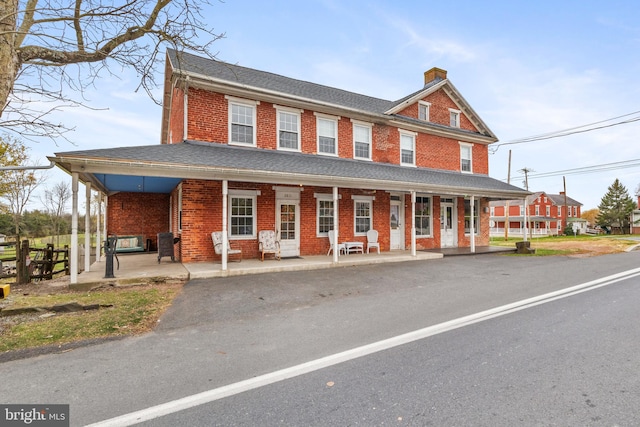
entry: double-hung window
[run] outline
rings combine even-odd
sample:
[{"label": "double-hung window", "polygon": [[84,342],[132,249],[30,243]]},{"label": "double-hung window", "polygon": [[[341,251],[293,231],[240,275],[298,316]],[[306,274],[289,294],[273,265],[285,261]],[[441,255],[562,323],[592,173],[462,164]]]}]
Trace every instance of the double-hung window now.
[{"label": "double-hung window", "polygon": [[415,220],[416,236],[431,236],[431,198],[424,196],[416,196],[415,213]]},{"label": "double-hung window", "polygon": [[334,229],[334,211],[333,200],[328,198],[319,198],[317,201],[317,236],[326,236],[330,230]]},{"label": "double-hung window", "polygon": [[254,191],[246,191],[239,190],[229,193],[229,224],[228,226],[230,238],[255,238],[257,234],[256,231],[256,221],[257,213],[256,209],[257,193]]},{"label": "double-hung window", "polygon": [[415,133],[411,133],[406,131],[400,131],[400,163],[403,165],[408,165],[415,166]]},{"label": "double-hung window", "polygon": [[362,159],[371,160],[371,141],[372,129],[370,125],[355,123],[353,125],[354,158],[358,159]]},{"label": "double-hung window", "polygon": [[229,144],[256,146],[256,108],[257,102],[247,101],[229,97]]},{"label": "double-hung window", "polygon": [[[465,230],[465,234],[470,234],[471,224],[471,200],[465,198],[464,205],[464,214]],[[476,199],[474,203],[473,212],[474,232],[475,236],[479,234],[478,230],[480,225],[479,222],[479,200]]]},{"label": "double-hung window", "polygon": [[460,114],[461,112],[459,110],[449,109],[450,113],[450,126],[452,127],[459,128],[460,126]]},{"label": "double-hung window", "polygon": [[373,211],[372,209],[373,197],[367,196],[352,196],[354,203],[354,235],[366,235],[366,232],[372,228],[373,220]]},{"label": "double-hung window", "polygon": [[422,101],[418,101],[418,116],[419,120],[424,121],[428,121],[430,120],[429,115],[430,117],[430,103]]},{"label": "double-hung window", "polygon": [[296,151],[300,151],[300,110],[285,109],[277,108],[278,148],[282,150]]},{"label": "double-hung window", "polygon": [[317,151],[319,154],[332,155],[338,155],[337,120],[333,118],[317,116],[316,122],[317,134]]},{"label": "double-hung window", "polygon": [[460,168],[461,172],[472,172],[472,145],[470,144],[460,143]]}]

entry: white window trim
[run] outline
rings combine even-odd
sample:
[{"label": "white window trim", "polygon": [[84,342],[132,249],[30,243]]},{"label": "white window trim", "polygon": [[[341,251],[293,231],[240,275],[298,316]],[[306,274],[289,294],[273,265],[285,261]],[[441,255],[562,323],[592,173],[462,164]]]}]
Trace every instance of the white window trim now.
[{"label": "white window trim", "polygon": [[[399,128],[400,148],[400,157],[399,161],[402,166],[411,166],[416,167],[416,143],[417,133],[400,129]],[[402,145],[401,141],[403,136],[409,136],[412,140],[412,152],[413,154],[412,159],[412,163],[406,163],[402,161]]]},{"label": "white window trim", "polygon": [[[301,152],[301,115],[304,110],[287,107],[276,105],[274,103],[274,107],[276,110],[276,139],[277,149],[282,151]],[[297,119],[297,148],[281,147],[279,138],[280,134],[280,112],[283,112],[295,115]]]},{"label": "white window trim", "polygon": [[[431,233],[426,235],[422,235],[416,234],[416,238],[426,238],[433,237],[433,197],[429,195],[421,194],[416,194],[416,197],[426,198],[429,199],[429,210],[430,208],[429,217],[429,229]],[[414,223],[415,221],[415,216],[413,219]]]},{"label": "white window trim", "polygon": [[[257,107],[260,103],[260,101],[254,101],[225,95],[225,97],[228,101],[228,145],[245,146],[257,146]],[[253,140],[251,144],[236,142],[232,142],[232,104],[240,105],[250,107],[253,109],[252,121],[253,133]]]},{"label": "white window trim", "polygon": [[[449,108],[450,116],[450,122],[449,124],[451,127],[460,128],[461,122],[461,111],[456,109]],[[457,116],[457,121],[456,126],[451,126],[451,116],[452,114],[456,114]]]},{"label": "white window trim", "polygon": [[[228,221],[227,227],[229,240],[255,240],[257,237],[257,197],[261,194],[260,190],[229,190],[228,197],[228,211],[227,215]],[[252,222],[253,222],[252,229],[253,231],[252,235],[237,236],[232,234],[231,219],[232,221],[232,198],[237,198],[251,198],[253,201],[253,213]]]},{"label": "white window trim", "polygon": [[353,224],[354,236],[366,236],[366,232],[362,233],[363,232],[356,232],[356,202],[368,202],[370,206],[369,205],[370,221],[370,229],[373,229],[374,220],[373,217],[373,201],[375,200],[375,196],[352,195],[352,200],[354,201],[353,206]]},{"label": "white window trim", "polygon": [[[372,161],[373,141],[373,134],[372,130],[373,126],[371,123],[357,121],[352,119],[351,121],[353,125],[352,128],[353,157],[354,159],[361,160],[367,160]],[[369,156],[368,158],[356,156],[356,149],[355,144],[356,146],[355,133],[355,126],[364,127],[368,129],[369,137]]]},{"label": "white window trim", "polygon": [[[328,202],[327,201],[333,202],[333,198],[332,194],[323,194],[315,193],[314,195],[316,199],[316,237],[327,237],[329,232],[320,232],[319,229],[320,223],[319,225],[320,214],[319,216],[320,206],[320,201]],[[334,219],[336,214],[336,206],[333,205]]]},{"label": "white window trim", "polygon": [[[429,122],[430,120],[430,110],[431,104],[430,102],[422,101],[418,101],[418,119],[422,121]],[[420,106],[422,106],[426,107],[426,117],[423,119],[420,118]]]},{"label": "white window trim", "polygon": [[[340,116],[332,116],[314,112],[314,114],[316,117],[316,138],[317,146],[316,150],[317,154],[328,156],[339,157],[338,140],[338,134],[339,136],[338,127],[338,120],[340,120]],[[334,122],[335,126],[335,153],[328,153],[320,151],[320,146],[319,121],[320,119]]]},{"label": "white window trim", "polygon": [[[459,142],[460,148],[460,171],[463,173],[473,173],[473,144],[461,142]],[[463,158],[462,154],[463,150],[463,146],[465,148],[469,148],[469,156],[470,170],[468,171],[464,171],[462,167],[462,162]]]}]

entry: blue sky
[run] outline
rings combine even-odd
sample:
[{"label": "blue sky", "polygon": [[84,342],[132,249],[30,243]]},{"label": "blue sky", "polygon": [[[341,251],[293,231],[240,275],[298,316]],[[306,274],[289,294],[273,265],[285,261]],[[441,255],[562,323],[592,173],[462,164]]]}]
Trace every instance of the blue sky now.
[{"label": "blue sky", "polygon": [[[435,66],[448,71],[448,77],[502,143],[522,138],[575,127],[640,111],[640,8],[635,1],[459,1],[454,2],[309,0],[303,2],[281,1],[228,0],[211,5],[206,18],[215,32],[225,32],[225,37],[212,45],[220,60],[390,100],[398,99],[423,87],[423,72]],[[30,143],[32,157],[44,164],[52,153],[80,149],[155,144],[160,142],[160,108],[143,92],[135,93],[136,75],[118,70],[119,78],[105,75],[87,95],[90,106],[99,110],[75,108],[59,116],[59,120],[77,129],[70,137],[76,146],[65,141]],[[537,179],[534,174],[640,159],[639,122],[530,143],[500,146],[490,157],[490,176],[499,179],[507,179],[509,148],[511,152],[512,184],[525,187],[519,171],[526,167],[533,170],[528,189],[556,194],[563,190],[563,175]],[[583,210],[597,207],[608,186],[618,177],[633,197],[640,180],[637,166],[587,174],[565,174],[568,195],[584,204]],[[57,171],[50,174],[47,186],[69,177]],[[640,117],[640,112],[627,118]]]}]

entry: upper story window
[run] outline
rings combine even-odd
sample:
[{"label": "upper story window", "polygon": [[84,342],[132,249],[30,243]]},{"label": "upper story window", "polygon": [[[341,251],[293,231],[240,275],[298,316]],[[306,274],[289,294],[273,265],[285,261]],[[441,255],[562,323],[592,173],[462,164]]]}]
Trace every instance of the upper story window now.
[{"label": "upper story window", "polygon": [[524,206],[520,206],[519,208],[520,212],[519,214],[520,216],[524,216],[525,210]]},{"label": "upper story window", "polygon": [[547,205],[546,208],[546,215],[548,218],[551,214],[550,213],[550,206]]},{"label": "upper story window", "polygon": [[459,110],[449,109],[450,113],[450,126],[452,127],[459,128],[460,126],[460,114],[461,112]]},{"label": "upper story window", "polygon": [[400,163],[403,165],[408,165],[415,166],[415,134],[405,131],[400,131],[400,155],[401,153]]},{"label": "upper story window", "polygon": [[337,120],[333,118],[317,116],[316,120],[317,136],[317,151],[319,154],[334,155],[338,156]]},{"label": "upper story window", "polygon": [[460,170],[463,172],[472,172],[472,145],[468,144],[460,143]]},{"label": "upper story window", "polygon": [[429,115],[430,117],[430,103],[423,101],[419,101],[418,104],[418,116],[419,120],[425,121],[429,121],[430,120]]},{"label": "upper story window", "polygon": [[278,148],[282,150],[296,151],[300,151],[300,111],[292,109],[284,109],[280,107],[277,107],[277,119],[278,141]]},{"label": "upper story window", "polygon": [[256,146],[255,132],[256,126],[256,108],[257,102],[242,100],[229,97],[229,143],[232,144]]},{"label": "upper story window", "polygon": [[371,141],[372,129],[371,125],[369,125],[362,123],[355,123],[354,121],[353,128],[354,154],[354,158],[358,159],[362,159],[371,160]]},{"label": "upper story window", "polygon": [[539,205],[535,205],[535,215],[538,216],[540,215],[540,207]]}]

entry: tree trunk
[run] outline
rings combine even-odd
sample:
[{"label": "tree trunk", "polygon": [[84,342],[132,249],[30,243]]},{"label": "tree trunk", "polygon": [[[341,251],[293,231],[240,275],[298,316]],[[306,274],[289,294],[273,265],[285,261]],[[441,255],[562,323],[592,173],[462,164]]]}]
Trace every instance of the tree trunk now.
[{"label": "tree trunk", "polygon": [[18,0],[4,0],[0,2],[0,109],[0,115],[1,117],[7,104],[9,96],[13,88],[13,84],[20,69],[20,61],[18,56],[16,44],[17,30],[16,26],[17,24],[16,18],[18,14]]}]

